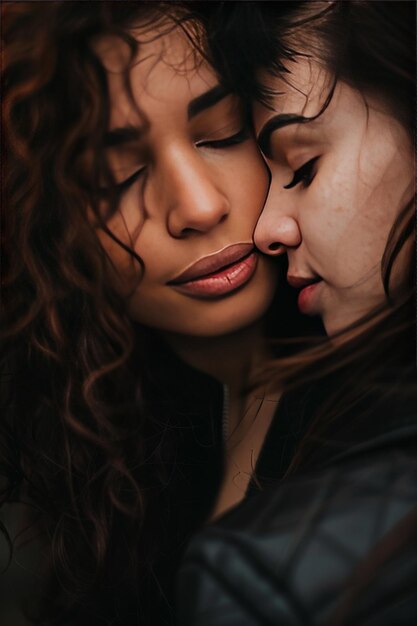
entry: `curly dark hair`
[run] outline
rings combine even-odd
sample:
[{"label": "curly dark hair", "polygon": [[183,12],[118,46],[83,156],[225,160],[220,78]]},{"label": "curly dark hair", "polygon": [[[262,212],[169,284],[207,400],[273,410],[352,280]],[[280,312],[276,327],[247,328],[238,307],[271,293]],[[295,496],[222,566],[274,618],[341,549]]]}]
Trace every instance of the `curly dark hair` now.
[{"label": "curly dark hair", "polygon": [[[147,624],[150,604],[163,601],[155,579],[153,597],[147,580],[154,579],[153,558],[158,548],[158,485],[166,481],[159,448],[163,428],[146,393],[149,376],[147,339],[128,318],[123,300],[112,288],[108,276],[108,261],[86,210],[93,210],[102,229],[107,230],[98,185],[104,167],[101,145],[108,124],[109,108],[105,72],[89,43],[97,34],[116,34],[129,44],[133,59],[138,44],[128,31],[134,25],[179,24],[198,48],[197,33],[191,36],[192,11],[182,3],[158,2],[4,2],[2,8],[4,61],[2,67],[3,119],[3,208],[3,344],[5,351],[2,379],[8,392],[2,417],[0,446],[1,502],[25,502],[27,527],[41,536],[46,556],[43,566],[45,600],[38,616],[42,623],[125,623],[129,592],[136,601],[128,609]],[[117,199],[109,195],[105,215],[115,209]],[[105,595],[120,596],[106,606]]]}]

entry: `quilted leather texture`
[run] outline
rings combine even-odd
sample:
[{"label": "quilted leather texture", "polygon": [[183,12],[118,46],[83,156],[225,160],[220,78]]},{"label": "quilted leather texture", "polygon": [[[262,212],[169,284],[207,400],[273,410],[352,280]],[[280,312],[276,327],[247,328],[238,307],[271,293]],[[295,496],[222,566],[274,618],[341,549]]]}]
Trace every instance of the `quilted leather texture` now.
[{"label": "quilted leather texture", "polygon": [[[178,580],[178,625],[183,626],[305,626],[334,624],[333,617],[343,601],[347,582],[366,556],[378,549],[390,532],[395,536],[401,534],[400,524],[417,506],[417,446],[404,446],[351,458],[324,470],[283,482],[271,492],[262,493],[248,500],[194,538],[187,552]],[[413,540],[393,558],[375,568],[365,592],[357,594],[348,602],[342,623],[357,626],[416,626],[417,619],[417,532]]]}]

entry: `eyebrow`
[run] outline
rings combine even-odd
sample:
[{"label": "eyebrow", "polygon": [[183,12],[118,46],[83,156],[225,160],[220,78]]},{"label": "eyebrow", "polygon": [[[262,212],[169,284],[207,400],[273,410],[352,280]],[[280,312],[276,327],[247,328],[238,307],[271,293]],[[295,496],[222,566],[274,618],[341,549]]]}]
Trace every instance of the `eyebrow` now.
[{"label": "eyebrow", "polygon": [[[219,84],[190,101],[187,108],[188,119],[190,120],[204,110],[213,106],[232,93],[223,86]],[[103,142],[105,148],[114,148],[129,143],[137,142],[144,133],[142,128],[131,126],[117,128],[110,130],[105,133]]]},{"label": "eyebrow", "polygon": [[120,146],[128,143],[132,143],[139,140],[143,133],[143,131],[141,128],[132,126],[122,127],[113,129],[106,132],[103,139],[104,147],[109,148],[119,147]]},{"label": "eyebrow", "polygon": [[187,109],[188,117],[188,121],[194,117],[204,110],[213,106],[223,99],[232,93],[222,85],[219,84],[212,88],[206,92],[198,96],[189,102]]},{"label": "eyebrow", "polygon": [[273,132],[287,126],[295,124],[302,124],[313,120],[315,119],[295,114],[277,114],[268,120],[259,133],[257,139],[260,148],[266,157],[271,157],[271,136]]}]

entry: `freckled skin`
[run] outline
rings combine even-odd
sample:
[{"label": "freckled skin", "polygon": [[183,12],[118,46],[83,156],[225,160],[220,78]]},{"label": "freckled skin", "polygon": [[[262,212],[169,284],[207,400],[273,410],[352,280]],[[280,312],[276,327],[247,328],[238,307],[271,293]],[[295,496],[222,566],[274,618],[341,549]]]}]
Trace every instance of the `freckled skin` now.
[{"label": "freckled skin", "polygon": [[[309,304],[308,314],[321,316],[327,332],[331,335],[352,323],[385,300],[381,274],[381,262],[390,230],[396,218],[413,194],[414,168],[413,149],[407,131],[379,102],[368,98],[366,102],[363,95],[346,84],[339,82],[329,106],[315,122],[290,125],[275,131],[271,136],[271,153],[266,160],[273,176],[266,204],[255,231],[255,240],[260,249],[269,254],[288,253],[289,275],[305,277],[320,276],[323,280],[317,287]],[[312,63],[302,61],[290,64],[290,85],[277,78],[264,78],[268,85],[284,94],[274,96],[272,112],[259,104],[255,104],[255,122],[257,133],[277,113],[292,113],[313,116],[319,112],[328,93],[331,77]],[[312,183],[305,185],[300,183],[291,189],[283,189],[300,166],[317,156]],[[392,281],[394,291],[401,289],[407,279],[406,259],[412,241],[398,257]],[[281,244],[272,251],[268,248],[273,242]]]},{"label": "freckled skin", "polygon": [[127,253],[103,232],[97,232],[114,266],[114,279],[118,288],[127,298],[129,313],[134,320],[166,332],[202,337],[221,335],[243,328],[260,319],[270,304],[277,281],[276,269],[270,259],[260,256],[255,274],[249,283],[231,295],[208,301],[181,294],[167,284],[195,261],[233,244],[252,242],[253,232],[264,202],[268,182],[266,169],[253,137],[227,148],[214,148],[204,142],[223,139],[240,132],[244,117],[237,99],[229,96],[190,119],[187,110],[190,101],[218,84],[218,80],[211,68],[196,57],[187,39],[179,28],[162,36],[152,31],[134,33],[140,42],[138,56],[130,72],[134,106],[124,90],[122,70],[126,59],[124,44],[114,38],[102,38],[95,43],[96,50],[107,70],[111,109],[110,129],[128,125],[140,127],[145,131],[136,145],[108,152],[116,182],[123,182],[143,166],[145,171],[122,195],[118,213],[108,221],[108,228],[140,256],[144,264],[143,272]]}]

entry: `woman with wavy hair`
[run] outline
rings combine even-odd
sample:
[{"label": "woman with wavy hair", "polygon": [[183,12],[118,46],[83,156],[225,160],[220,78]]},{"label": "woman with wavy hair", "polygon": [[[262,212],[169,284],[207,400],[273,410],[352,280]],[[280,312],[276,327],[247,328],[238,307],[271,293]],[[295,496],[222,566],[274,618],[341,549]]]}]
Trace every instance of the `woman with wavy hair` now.
[{"label": "woman with wavy hair", "polygon": [[[210,32],[210,41],[226,75],[236,80],[236,89],[254,98],[254,120],[258,141],[272,176],[269,194],[255,231],[254,241],[265,254],[287,256],[287,280],[297,293],[299,309],[307,316],[320,316],[328,335],[306,351],[271,363],[267,376],[274,390],[299,393],[306,388],[311,419],[284,479],[263,481],[266,492],[246,501],[192,541],[180,577],[180,624],[204,626],[340,624],[414,625],[417,614],[417,560],[416,537],[417,493],[417,417],[415,245],[415,2],[369,2],[360,0],[339,2],[227,3]],[[233,64],[233,50],[240,48],[239,63]]]},{"label": "woman with wavy hair", "polygon": [[[190,3],[150,2],[4,3],[3,123],[6,159],[4,167],[4,349],[1,455],[3,529],[12,549],[15,538],[39,548],[36,560],[23,566],[36,574],[26,582],[35,596],[42,594],[39,621],[44,624],[168,624],[172,622],[172,580],[178,559],[192,532],[212,514],[223,472],[222,415],[244,412],[241,387],[253,365],[265,360],[262,319],[272,300],[278,276],[274,261],[254,250],[252,236],[265,196],[268,177],[240,101],[211,68],[201,25]],[[249,413],[259,412],[259,402],[252,397]],[[241,497],[241,491],[227,496],[228,503]],[[271,418],[270,409],[263,422],[265,431]]]}]

